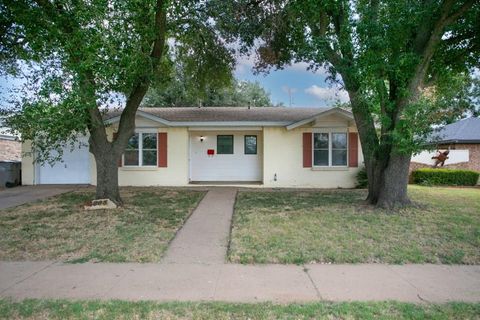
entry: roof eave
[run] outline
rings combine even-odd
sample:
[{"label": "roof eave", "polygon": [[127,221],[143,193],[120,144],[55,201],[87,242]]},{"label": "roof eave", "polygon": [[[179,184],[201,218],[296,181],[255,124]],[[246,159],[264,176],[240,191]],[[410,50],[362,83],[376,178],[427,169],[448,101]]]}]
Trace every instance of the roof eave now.
[{"label": "roof eave", "polygon": [[248,127],[255,126],[270,127],[280,127],[288,125],[291,122],[265,121],[194,121],[190,122],[186,121],[180,121],[178,122],[171,122],[171,126],[176,127],[190,127],[213,126],[225,126]]},{"label": "roof eave", "polygon": [[[140,110],[137,110],[136,115],[139,115],[145,118],[159,123],[167,126],[171,126],[171,121],[155,116],[149,113],[144,112]],[[105,124],[111,124],[119,122],[121,118],[121,116],[115,116],[117,117],[113,117],[104,121]]]},{"label": "roof eave", "polygon": [[480,144],[480,139],[451,139],[447,140],[441,140],[428,142],[427,144],[433,145],[444,144]]},{"label": "roof eave", "polygon": [[[286,126],[292,122],[284,121],[170,121],[150,114],[139,110],[136,114],[145,118],[166,126],[173,127],[190,127],[213,126],[232,126],[243,127],[260,126],[269,127],[282,126]],[[109,119],[105,120],[105,124],[112,124],[116,123],[120,121],[120,116],[116,116]]]},{"label": "roof eave", "polygon": [[354,118],[352,113],[348,111],[338,108],[335,107],[321,112],[313,116],[303,120],[298,121],[286,126],[287,130],[291,130],[299,127],[314,121],[318,119],[319,118],[333,114],[338,114],[343,117],[347,118],[349,120],[353,120]]}]

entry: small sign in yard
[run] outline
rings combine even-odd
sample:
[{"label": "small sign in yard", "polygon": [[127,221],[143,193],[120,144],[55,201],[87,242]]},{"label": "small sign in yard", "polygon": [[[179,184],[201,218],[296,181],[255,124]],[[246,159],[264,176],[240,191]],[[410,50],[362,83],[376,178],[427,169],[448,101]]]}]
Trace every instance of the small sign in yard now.
[{"label": "small sign in yard", "polygon": [[117,205],[109,199],[96,199],[98,200],[93,200],[91,203],[91,205],[85,205],[84,208],[86,210],[91,210],[110,209],[116,209],[117,207]]}]

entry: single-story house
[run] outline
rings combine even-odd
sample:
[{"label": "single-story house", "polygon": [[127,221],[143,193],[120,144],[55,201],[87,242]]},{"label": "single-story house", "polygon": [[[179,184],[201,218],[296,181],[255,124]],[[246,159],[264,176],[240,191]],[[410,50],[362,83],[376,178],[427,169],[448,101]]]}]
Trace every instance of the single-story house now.
[{"label": "single-story house", "polygon": [[[444,164],[443,168],[466,169],[480,172],[480,118],[476,117],[470,117],[445,126],[434,132],[429,139],[429,144],[433,146],[442,153],[449,150],[447,159]],[[432,158],[437,155],[438,151],[424,151],[412,157],[410,169],[414,170],[418,168],[433,166],[435,162]]]},{"label": "single-story house", "polygon": [[[295,187],[350,188],[355,186],[357,173],[363,160],[358,134],[352,114],[340,108],[288,108],[280,107],[258,108],[228,107],[178,108],[152,108],[140,108],[136,115],[136,130],[118,166],[119,182],[120,186],[186,186],[192,184],[252,184],[268,187]],[[96,184],[95,162],[86,145],[81,145],[72,152],[65,150],[64,161],[53,166],[34,164],[31,155],[22,159],[24,184],[50,184],[73,183]],[[105,120],[108,125],[108,134],[110,138],[116,133],[121,113],[113,111],[106,115]],[[30,151],[31,143],[24,142],[23,151]],[[87,142],[84,136],[80,141]]]}]

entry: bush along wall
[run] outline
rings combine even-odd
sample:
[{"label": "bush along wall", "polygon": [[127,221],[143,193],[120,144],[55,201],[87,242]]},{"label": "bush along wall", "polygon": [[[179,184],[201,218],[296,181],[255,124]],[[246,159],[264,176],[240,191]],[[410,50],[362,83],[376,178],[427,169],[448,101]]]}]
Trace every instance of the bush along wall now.
[{"label": "bush along wall", "polygon": [[369,187],[368,186],[368,181],[367,172],[365,167],[364,167],[357,173],[356,178],[357,179],[356,188],[361,188],[361,189]]},{"label": "bush along wall", "polygon": [[414,171],[412,173],[413,182],[416,184],[427,185],[442,185],[465,186],[475,186],[478,181],[480,173],[475,171],[467,170],[445,169],[422,168]]}]

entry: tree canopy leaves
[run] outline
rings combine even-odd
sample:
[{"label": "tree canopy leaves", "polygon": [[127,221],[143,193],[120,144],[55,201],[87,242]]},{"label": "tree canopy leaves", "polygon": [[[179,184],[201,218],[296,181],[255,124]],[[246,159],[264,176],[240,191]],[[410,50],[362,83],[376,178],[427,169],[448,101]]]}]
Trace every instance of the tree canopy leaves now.
[{"label": "tree canopy leaves", "polygon": [[25,86],[14,94],[13,115],[7,118],[11,126],[21,132],[23,139],[32,140],[38,154],[37,161],[48,159],[51,149],[58,149],[67,141],[75,138],[75,134],[103,126],[100,115],[108,108],[136,109],[150,83],[167,82],[171,77],[171,61],[181,61],[185,71],[200,88],[217,83],[229,82],[234,65],[233,51],[227,48],[216,30],[211,17],[214,13],[205,2],[192,1],[114,0],[71,1],[27,0],[13,1],[7,0],[0,4],[1,27],[0,38],[0,68],[3,73],[23,78]]},{"label": "tree canopy leaves", "polygon": [[147,107],[151,106],[160,107],[181,107],[204,106],[227,107],[244,107],[248,106],[255,107],[268,107],[273,106],[269,93],[257,82],[241,81],[234,79],[229,82],[225,82],[219,87],[210,86],[201,90],[190,84],[190,82],[182,77],[173,79],[166,84],[159,86],[153,86],[146,95],[144,105]]}]

